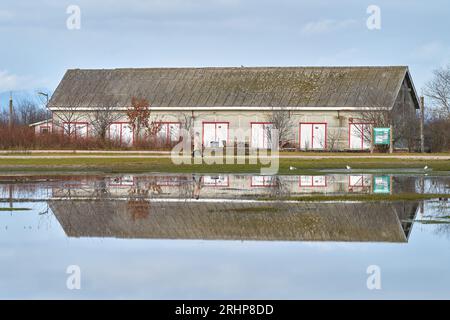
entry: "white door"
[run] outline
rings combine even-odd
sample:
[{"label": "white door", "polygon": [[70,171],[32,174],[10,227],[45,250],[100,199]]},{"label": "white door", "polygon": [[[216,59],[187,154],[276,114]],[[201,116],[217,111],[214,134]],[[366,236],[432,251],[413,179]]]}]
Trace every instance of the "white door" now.
[{"label": "white door", "polygon": [[217,123],[216,126],[216,142],[220,143],[219,144],[219,147],[223,147],[226,145],[228,138],[228,124],[224,123]]},{"label": "white door", "polygon": [[115,124],[111,124],[109,130],[109,137],[111,140],[118,141],[120,142],[121,136],[121,124],[113,123]]},{"label": "white door", "polygon": [[228,123],[203,123],[203,143],[205,147],[224,147],[228,139]]},{"label": "white door", "polygon": [[225,187],[229,185],[229,183],[228,176],[204,176],[203,179],[203,185],[206,186],[221,187]]},{"label": "white door", "polygon": [[369,149],[370,147],[370,137],[371,125],[369,124],[350,124],[350,139],[349,143],[350,145],[350,149],[360,150]]},{"label": "white door", "polygon": [[326,149],[326,124],[322,123],[300,123],[300,148],[305,150],[312,149]]},{"label": "white door", "polygon": [[86,138],[88,134],[88,125],[86,124],[76,124],[75,129],[76,135],[77,137]]},{"label": "white door", "polygon": [[164,123],[159,125],[159,130],[157,134],[158,140],[163,143],[166,143],[167,141],[168,124],[166,123]]},{"label": "white door", "polygon": [[216,141],[215,127],[215,123],[205,123],[203,126],[203,143],[205,147],[211,147]]},{"label": "white door", "polygon": [[133,130],[129,124],[122,124],[121,131],[121,140],[122,144],[128,145],[132,145],[133,143]]},{"label": "white door", "polygon": [[300,176],[300,186],[303,187],[326,187],[326,176]]},{"label": "white door", "polygon": [[169,136],[170,142],[175,142],[179,141],[180,135],[180,129],[181,125],[178,123],[170,123],[168,128],[169,132],[168,134]]},{"label": "white door", "polygon": [[273,176],[252,176],[251,179],[251,187],[267,187],[274,186],[274,180]]},{"label": "white door", "polygon": [[251,146],[252,148],[265,149],[270,149],[271,147],[271,131],[273,127],[273,124],[267,123],[253,123],[251,126],[252,133],[251,131],[252,137]]},{"label": "white door", "polygon": [[313,124],[312,127],[312,131],[313,149],[325,149],[326,147],[326,125],[324,124]]},{"label": "white door", "polygon": [[306,150],[311,149],[313,148],[312,141],[312,125],[310,124],[300,124],[300,148]]}]

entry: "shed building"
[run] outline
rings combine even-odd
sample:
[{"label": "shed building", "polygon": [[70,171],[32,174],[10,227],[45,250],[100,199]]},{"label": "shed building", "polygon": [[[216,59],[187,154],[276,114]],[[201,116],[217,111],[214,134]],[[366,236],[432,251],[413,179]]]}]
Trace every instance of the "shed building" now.
[{"label": "shed building", "polygon": [[412,148],[416,138],[416,111],[421,106],[407,66],[390,66],[386,67],[273,67],[209,68],[164,68],[89,70],[72,69],[66,72],[49,103],[53,116],[52,129],[80,136],[95,135],[93,122],[100,111],[115,114],[107,131],[108,136],[127,144],[132,144],[135,135],[128,122],[126,111],[133,97],[145,99],[150,103],[151,117],[150,121],[159,123],[158,137],[168,144],[179,140],[179,130],[188,126],[201,135],[204,147],[221,147],[238,142],[247,142],[251,148],[267,148],[271,142],[268,133],[273,126],[273,114],[283,112],[289,119],[289,130],[284,138],[283,145],[303,150],[367,150],[371,145],[371,136],[367,137],[362,132],[371,130],[370,113],[387,111],[395,115],[395,146]]}]

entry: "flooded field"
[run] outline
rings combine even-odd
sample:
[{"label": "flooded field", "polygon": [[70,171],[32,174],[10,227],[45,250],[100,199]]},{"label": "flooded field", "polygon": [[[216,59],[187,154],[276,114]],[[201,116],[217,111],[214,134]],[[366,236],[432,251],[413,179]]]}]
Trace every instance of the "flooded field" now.
[{"label": "flooded field", "polygon": [[[0,178],[0,298],[87,298],[214,299],[246,298],[250,299],[347,298],[450,298],[450,201],[441,195],[450,194],[450,177],[429,175],[351,174],[342,173],[307,176],[197,175],[76,175],[34,176],[5,175]],[[72,291],[67,285],[69,266],[76,266],[81,272],[81,289]],[[367,282],[373,265],[380,271],[380,288],[370,288]],[[396,195],[408,195],[408,199],[387,200]]]}]

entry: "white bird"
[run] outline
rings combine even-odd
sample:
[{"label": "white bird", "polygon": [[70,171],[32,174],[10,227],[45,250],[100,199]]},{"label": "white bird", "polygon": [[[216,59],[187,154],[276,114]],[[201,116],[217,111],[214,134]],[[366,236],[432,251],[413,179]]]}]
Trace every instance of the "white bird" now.
[{"label": "white bird", "polygon": [[291,167],[290,165],[289,170],[293,171],[291,170],[295,170],[298,169],[292,166]]},{"label": "white bird", "polygon": [[428,166],[426,166],[422,169],[427,170],[428,168]]},{"label": "white bird", "polygon": [[347,170],[351,170],[351,167],[347,165],[346,168]]}]

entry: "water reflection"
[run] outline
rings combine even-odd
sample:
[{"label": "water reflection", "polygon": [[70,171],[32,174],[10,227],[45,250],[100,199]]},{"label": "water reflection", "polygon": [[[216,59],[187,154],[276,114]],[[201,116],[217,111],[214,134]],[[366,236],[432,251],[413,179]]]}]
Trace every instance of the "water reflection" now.
[{"label": "water reflection", "polygon": [[[414,177],[364,174],[360,175],[341,175],[337,174],[322,176],[262,176],[238,175],[129,175],[101,177],[97,176],[90,176],[67,179],[63,177],[57,177],[41,183],[28,183],[6,184],[0,185],[0,191],[3,197],[26,197],[31,195],[26,192],[40,188],[50,193],[52,197],[112,197],[168,198],[189,199],[254,199],[271,197],[275,198],[313,194],[333,195],[356,194],[389,193],[410,193],[419,192],[418,187],[421,180]],[[444,189],[442,181],[437,185],[432,178],[427,178],[426,182],[434,187],[420,192],[449,192]]]},{"label": "water reflection", "polygon": [[407,242],[419,202],[372,203],[304,203],[300,204],[288,203],[275,203],[221,202],[208,202],[158,201],[130,199],[126,201],[51,200],[48,204],[67,235],[71,237],[105,237],[128,238],[231,240],[272,240],[295,241],[365,241],[388,242]]},{"label": "water reflection", "polygon": [[106,176],[1,177],[0,194],[3,202],[9,202],[9,207],[14,207],[14,203],[26,201],[45,201],[59,222],[68,237],[113,237],[120,238],[245,240],[338,241],[406,242],[419,209],[424,207],[419,201],[383,202],[320,202],[298,203],[286,201],[277,201],[280,197],[318,194],[329,195],[413,192],[448,193],[449,179],[444,178],[379,175],[368,174],[356,175],[337,174],[318,176],[184,175],[128,175]]}]

